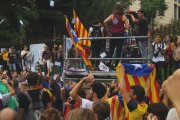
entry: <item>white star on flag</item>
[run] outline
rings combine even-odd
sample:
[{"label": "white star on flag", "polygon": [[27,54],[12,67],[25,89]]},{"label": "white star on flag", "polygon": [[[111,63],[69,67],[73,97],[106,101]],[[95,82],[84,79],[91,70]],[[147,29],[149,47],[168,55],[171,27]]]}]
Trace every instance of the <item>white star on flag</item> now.
[{"label": "white star on flag", "polygon": [[131,65],[135,66],[135,70],[139,68],[142,68],[141,64],[133,64]]}]

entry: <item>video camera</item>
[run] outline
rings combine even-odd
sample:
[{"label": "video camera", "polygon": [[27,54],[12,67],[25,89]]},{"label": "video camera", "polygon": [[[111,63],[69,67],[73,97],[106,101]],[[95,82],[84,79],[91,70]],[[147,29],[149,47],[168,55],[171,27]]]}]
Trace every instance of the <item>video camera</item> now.
[{"label": "video camera", "polygon": [[137,12],[131,11],[130,12],[126,12],[125,14],[128,20],[129,20],[129,24],[133,27],[134,27],[134,24],[132,20],[131,15],[133,15],[137,20],[139,18]]}]

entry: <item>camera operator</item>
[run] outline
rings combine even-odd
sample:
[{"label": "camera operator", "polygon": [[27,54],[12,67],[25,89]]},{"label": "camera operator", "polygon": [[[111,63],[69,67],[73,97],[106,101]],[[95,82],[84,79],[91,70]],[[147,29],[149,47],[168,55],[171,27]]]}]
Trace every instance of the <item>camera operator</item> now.
[{"label": "camera operator", "polygon": [[[139,18],[138,19],[136,18],[135,17],[132,13],[131,15],[132,21],[138,25],[136,34],[134,35],[139,36],[146,36],[150,37],[150,34],[148,26],[148,22],[145,16],[145,12],[142,10],[138,10],[138,11],[137,13]],[[136,39],[140,53],[141,53],[141,57],[143,58],[147,58],[148,54],[147,49],[148,43],[147,38],[139,38],[137,39]]]},{"label": "camera operator", "polygon": [[129,34],[132,35],[136,35],[137,33],[138,28],[137,30],[138,26],[139,25],[135,24],[135,21],[134,23],[131,16],[133,15],[134,18],[137,19],[139,18],[137,13],[133,11],[128,11],[126,14],[126,16],[128,20],[130,25]]}]

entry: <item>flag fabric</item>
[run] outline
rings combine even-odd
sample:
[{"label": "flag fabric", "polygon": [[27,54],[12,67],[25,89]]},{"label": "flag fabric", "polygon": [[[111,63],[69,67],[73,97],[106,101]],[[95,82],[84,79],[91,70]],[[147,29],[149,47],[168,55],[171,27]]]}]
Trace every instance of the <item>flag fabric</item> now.
[{"label": "flag fabric", "polygon": [[[142,85],[140,86],[145,87],[146,81],[147,80],[150,80],[150,89],[149,93],[150,93],[148,97],[149,97],[150,101],[150,102],[155,103],[159,102],[160,100],[159,96],[158,89],[156,81],[156,69],[154,65],[152,64],[121,64],[124,66],[125,72],[125,77],[124,75],[127,91],[130,91],[130,86],[137,85]],[[120,64],[117,67],[116,71],[117,77],[119,80],[120,78],[120,73],[121,71],[119,70]],[[149,79],[148,78],[149,76]]]},{"label": "flag fabric", "polygon": [[79,51],[79,53],[81,56],[84,62],[87,67],[92,68],[92,64],[90,60],[88,58],[90,54],[90,50],[85,46],[79,43],[78,37],[77,37],[70,24],[66,16],[66,28],[69,35],[75,48]]},{"label": "flag fabric", "polygon": [[119,95],[114,96],[108,99],[108,102],[110,106],[110,109],[111,113],[110,111],[111,115],[110,113],[111,119],[112,120],[129,120],[125,118],[127,118],[126,115],[124,107],[124,104],[123,106],[124,102],[122,97],[119,93]]},{"label": "flag fabric", "polygon": [[[154,102],[159,102],[159,95],[157,89],[156,81],[155,80],[155,76],[156,70],[154,65],[152,64],[122,64],[124,66],[125,72],[125,77],[124,75],[127,90],[130,91],[130,86],[136,85],[140,85],[145,88],[146,80],[151,80],[150,89],[150,95],[149,97],[151,102],[156,103]],[[108,102],[110,106],[111,114],[111,119],[114,120],[130,120],[129,111],[125,102],[122,97],[118,96],[113,96],[113,97],[108,99]],[[121,72],[119,68],[121,64],[120,64],[119,64],[116,69],[116,72],[118,80],[120,80],[120,76]],[[147,79],[148,75],[150,79]]]},{"label": "flag fabric", "polygon": [[[88,32],[84,26],[75,12],[75,10],[73,10],[74,20],[74,28],[76,33],[78,37],[83,38],[87,38],[88,36]],[[91,41],[89,40],[79,40],[78,42],[83,45],[86,46],[91,47]]]}]

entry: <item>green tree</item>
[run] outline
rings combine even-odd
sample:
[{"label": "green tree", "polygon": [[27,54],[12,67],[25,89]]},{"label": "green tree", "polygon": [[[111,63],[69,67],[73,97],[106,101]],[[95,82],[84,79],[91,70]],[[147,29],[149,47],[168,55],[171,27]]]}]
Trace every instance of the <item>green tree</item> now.
[{"label": "green tree", "polygon": [[[29,18],[36,18],[36,12],[33,10],[35,6],[34,6],[33,2],[26,0],[1,0],[0,3],[0,21],[4,21],[0,23],[0,40],[5,41],[10,41],[8,42],[15,41],[21,38],[21,37],[24,33],[22,29],[21,29],[23,24],[22,21],[28,21]],[[20,22],[21,21],[21,24]]]},{"label": "green tree", "polygon": [[[140,5],[142,9],[146,12],[146,17],[147,17],[149,22],[153,22],[154,18],[158,15],[162,16],[163,14],[164,16],[164,12],[167,8],[167,4],[166,6],[165,0],[139,0],[141,1],[141,5]],[[136,0],[119,0],[121,2],[125,4],[125,6],[127,6],[132,4],[134,3],[132,2]]]},{"label": "green tree", "polygon": [[167,4],[166,6],[165,0],[141,0],[141,4],[142,2],[141,6],[143,10],[146,10],[144,11],[148,14],[146,14],[149,21],[152,22],[154,21],[154,19],[157,15],[160,16],[164,15],[164,12],[167,8]]},{"label": "green tree", "polygon": [[0,40],[5,41],[18,41],[22,39],[36,39],[36,40],[45,38],[52,39],[52,38],[54,34],[54,30],[56,30],[57,35],[61,37],[65,34],[66,31],[65,26],[65,22],[64,15],[67,15],[70,20],[71,20],[73,16],[72,12],[74,8],[83,23],[86,27],[87,29],[92,23],[94,18],[96,17],[103,21],[110,13],[112,13],[113,8],[116,2],[116,0],[79,0],[81,1],[73,0],[53,0],[55,4],[54,3],[54,7],[49,6],[49,0],[36,0],[0,0]]},{"label": "green tree", "polygon": [[78,1],[74,1],[70,4],[72,5],[69,10],[68,12],[69,14],[67,15],[71,18],[74,16],[71,14],[73,9],[75,9],[77,14],[85,26],[87,27],[93,23],[94,18],[98,18],[102,21],[111,13],[112,13],[113,8],[116,2],[116,0],[82,0]]}]

